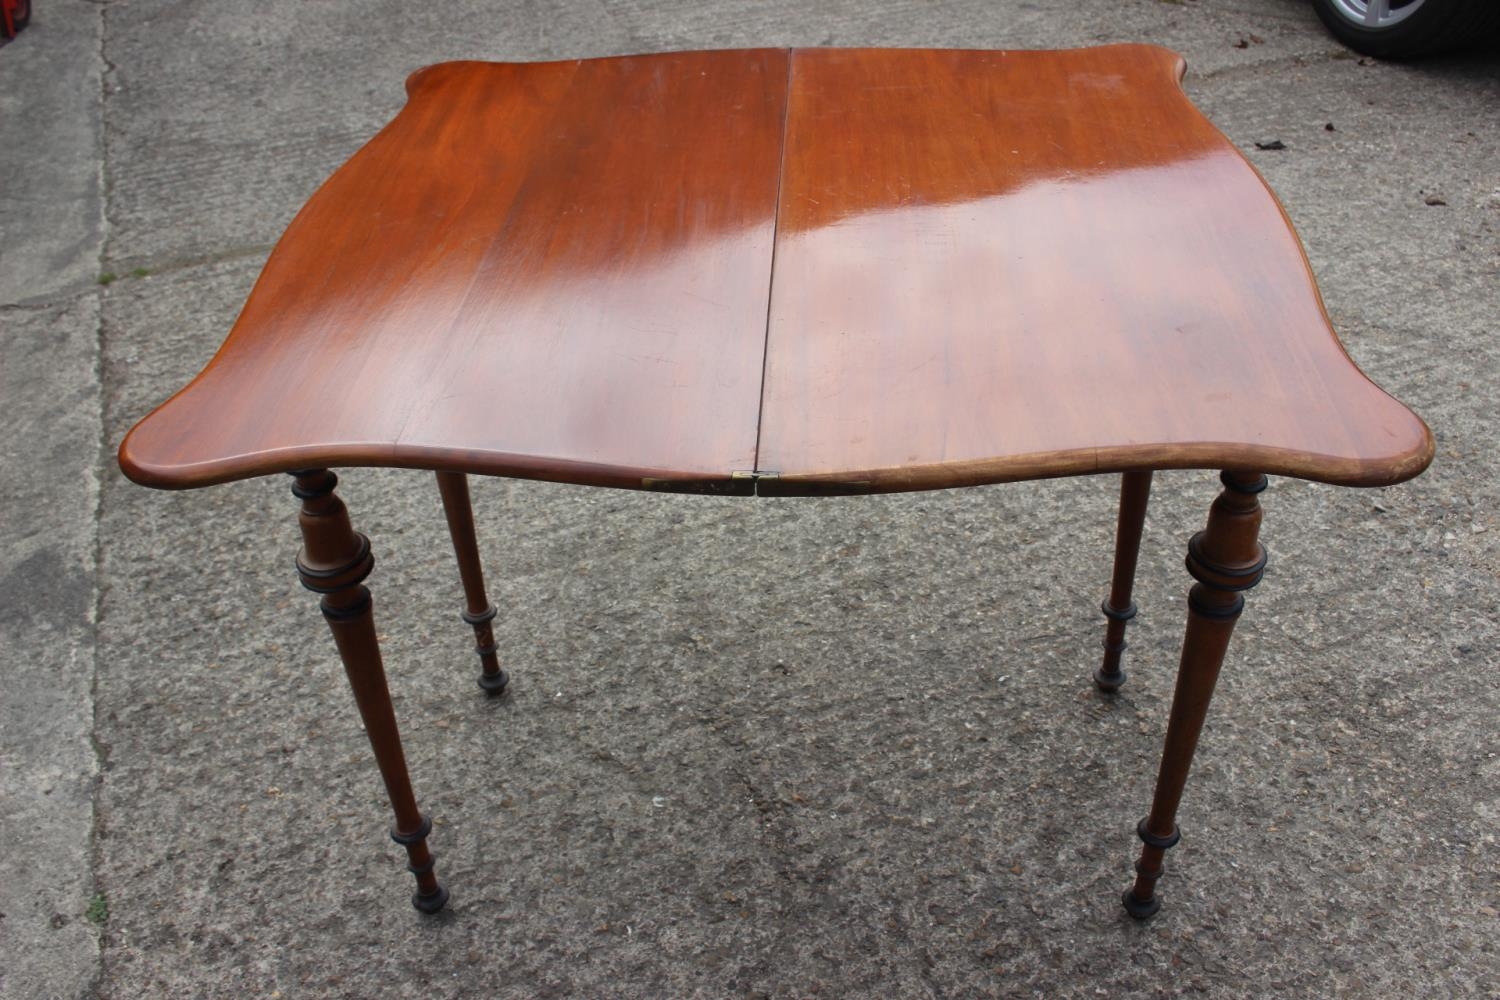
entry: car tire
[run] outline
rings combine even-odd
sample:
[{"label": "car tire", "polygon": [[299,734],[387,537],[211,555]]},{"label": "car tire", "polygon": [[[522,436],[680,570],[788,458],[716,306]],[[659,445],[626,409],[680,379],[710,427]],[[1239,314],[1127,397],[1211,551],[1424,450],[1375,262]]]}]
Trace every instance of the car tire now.
[{"label": "car tire", "polygon": [[1485,40],[1500,26],[1500,4],[1492,0],[1390,0],[1384,5],[1390,18],[1385,24],[1369,25],[1364,16],[1376,0],[1312,0],[1315,12],[1332,34],[1348,47],[1365,54],[1388,59],[1409,59],[1458,48]]}]

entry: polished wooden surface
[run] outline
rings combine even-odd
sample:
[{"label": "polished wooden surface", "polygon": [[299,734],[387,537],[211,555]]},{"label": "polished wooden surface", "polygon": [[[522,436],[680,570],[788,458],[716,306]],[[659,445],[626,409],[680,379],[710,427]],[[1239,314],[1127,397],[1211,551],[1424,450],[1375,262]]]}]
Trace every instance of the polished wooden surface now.
[{"label": "polished wooden surface", "polygon": [[1340,483],[1378,485],[1415,476],[1432,457],[1426,426],[1359,373],[1331,331],[1301,249],[1275,199],[1242,156],[1184,98],[1179,57],[1153,46],[1114,46],[1080,51],[748,50],[534,64],[443,63],[412,75],[408,107],[317,193],[284,235],[224,347],[194,383],[142,422],[121,446],[121,467],[144,484],[176,489],[313,465],[398,465],[619,486],[769,494],[922,489],[1056,475],[1171,467],[1244,468]]},{"label": "polished wooden surface", "polygon": [[1386,482],[1415,475],[1430,458],[1431,440],[1420,421],[1367,380],[1348,359],[1329,327],[1300,247],[1273,196],[1241,155],[1190,105],[1180,88],[1181,58],[1157,47],[1116,46],[1065,52],[802,50],[794,54],[758,462],[787,493],[802,479],[876,490],[923,488],[1131,468],[1239,467],[1340,482]]},{"label": "polished wooden surface", "polygon": [[134,479],[154,486],[192,486],[304,465],[403,465],[640,487],[643,480],[720,480],[725,471],[753,469],[788,55],[783,49],[529,64],[444,63],[412,74],[404,111],[317,192],[284,234],[224,347],[193,384],[137,427],[121,449],[122,466]]}]

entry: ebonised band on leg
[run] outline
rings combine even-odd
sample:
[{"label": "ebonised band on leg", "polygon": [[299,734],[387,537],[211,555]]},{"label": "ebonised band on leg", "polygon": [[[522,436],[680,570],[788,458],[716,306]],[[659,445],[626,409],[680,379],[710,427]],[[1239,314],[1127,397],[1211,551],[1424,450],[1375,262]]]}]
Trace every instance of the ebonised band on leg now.
[{"label": "ebonised band on leg", "polygon": [[[494,639],[491,624],[498,612],[493,605],[488,605],[483,611],[476,613],[465,611],[461,613],[461,618],[474,629],[475,637],[475,650],[481,661],[482,669],[478,679],[479,686],[489,694],[498,695],[503,693],[509,681],[509,674],[499,666],[497,646]],[[479,585],[482,591],[483,584],[481,579]]]},{"label": "ebonised band on leg", "polygon": [[1145,846],[1141,857],[1135,864],[1137,879],[1135,884],[1125,892],[1122,902],[1130,915],[1138,919],[1145,919],[1160,909],[1160,898],[1154,894],[1154,886],[1164,872],[1164,852],[1179,844],[1180,832],[1175,825],[1168,836],[1157,836],[1148,827],[1148,819],[1142,819],[1137,826],[1137,834]]},{"label": "ebonised band on leg", "polygon": [[401,833],[398,824],[391,827],[390,836],[393,841],[407,849],[409,859],[407,870],[418,880],[418,891],[412,895],[412,905],[419,911],[430,914],[440,911],[449,899],[448,890],[436,880],[433,874],[437,855],[429,849],[426,842],[432,828],[431,818],[424,813],[417,828],[409,833]]},{"label": "ebonised band on leg", "polygon": [[1123,655],[1129,644],[1124,638],[1127,623],[1138,615],[1138,609],[1133,602],[1121,609],[1114,608],[1107,600],[1100,607],[1108,623],[1105,637],[1101,643],[1104,653],[1103,661],[1094,674],[1094,683],[1099,690],[1109,693],[1117,691],[1123,684],[1127,676],[1121,665]]}]

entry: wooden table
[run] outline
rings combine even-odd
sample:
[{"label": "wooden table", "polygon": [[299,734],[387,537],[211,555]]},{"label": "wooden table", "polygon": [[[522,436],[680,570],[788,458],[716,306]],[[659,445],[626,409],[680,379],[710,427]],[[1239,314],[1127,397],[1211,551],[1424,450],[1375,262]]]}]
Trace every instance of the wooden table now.
[{"label": "wooden table", "polygon": [[364,582],[374,564],[368,540],[353,530],[329,467],[398,466],[436,471],[483,667],[481,687],[504,692],[468,499],[467,473],[672,492],[793,496],[924,490],[1068,475],[1122,473],[1120,518],[1099,688],[1117,690],[1136,559],[1153,469],[1220,468],[1224,487],[1186,553],[1193,584],[1179,673],[1154,800],[1137,833],[1145,845],[1123,903],[1136,918],[1156,912],[1164,852],[1179,840],[1174,817],[1232,628],[1265,564],[1258,499],[1271,473],[1351,486],[1390,485],[1421,473],[1434,450],[1426,425],[1358,371],[1331,330],[1299,243],[1278,203],[1248,162],[1183,96],[1181,58],[1161,48],[1129,45],[1060,52],[784,49],[682,53],[534,64],[444,63],[412,74],[405,110],[327,181],[286,230],[223,347],[199,376],[134,428],[119,448],[122,470],[140,484],[178,490],[285,471],[294,475],[304,542],[296,567],[330,624],[395,811],[394,839],[408,850],[418,909],[434,913],[446,903],[403,758]]}]

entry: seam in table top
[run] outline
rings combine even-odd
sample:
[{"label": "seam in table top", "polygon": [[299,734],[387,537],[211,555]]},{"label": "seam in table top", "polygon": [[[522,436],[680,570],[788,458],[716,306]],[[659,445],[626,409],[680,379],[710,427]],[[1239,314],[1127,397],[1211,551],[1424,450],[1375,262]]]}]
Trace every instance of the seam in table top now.
[{"label": "seam in table top", "polygon": [[756,437],[751,472],[756,474],[760,472],[759,454],[765,409],[766,376],[769,352],[769,337],[776,271],[776,252],[779,240],[780,209],[785,176],[790,110],[792,95],[792,78],[795,50],[789,47],[786,51],[787,67],[784,86],[783,120],[779,153],[776,196],[773,205],[773,224],[765,322],[763,329],[762,360],[756,421]]}]

